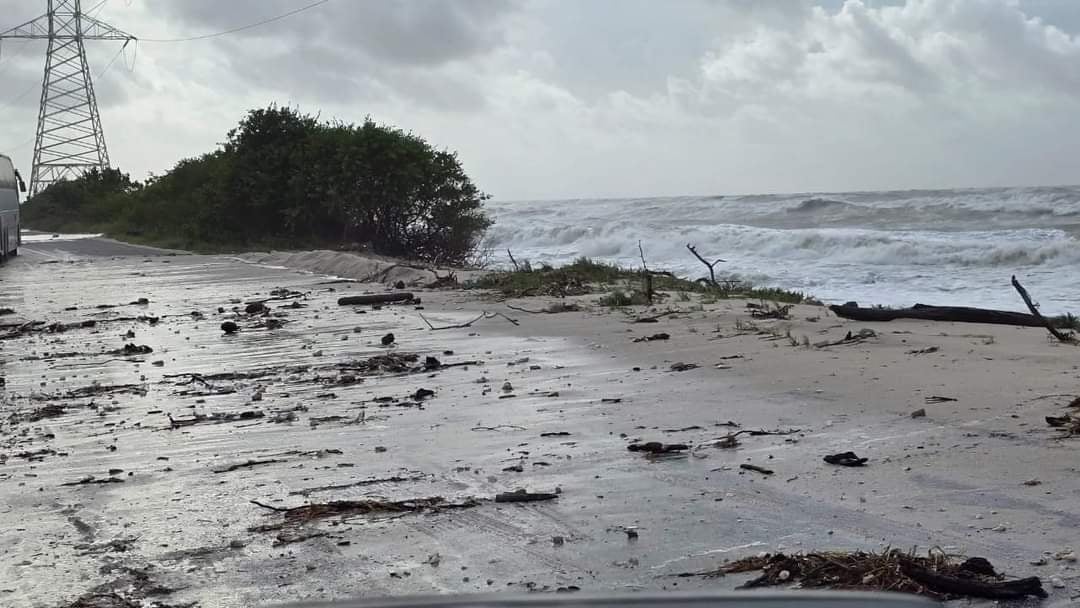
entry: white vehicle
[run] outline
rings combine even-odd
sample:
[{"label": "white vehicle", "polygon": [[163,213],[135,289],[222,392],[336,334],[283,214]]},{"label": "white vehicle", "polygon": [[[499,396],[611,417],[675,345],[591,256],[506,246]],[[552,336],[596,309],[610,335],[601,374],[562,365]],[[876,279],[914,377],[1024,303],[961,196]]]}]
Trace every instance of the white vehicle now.
[{"label": "white vehicle", "polygon": [[26,192],[26,186],[9,157],[0,154],[0,258],[5,258],[17,255],[21,239],[20,232],[19,192]]}]

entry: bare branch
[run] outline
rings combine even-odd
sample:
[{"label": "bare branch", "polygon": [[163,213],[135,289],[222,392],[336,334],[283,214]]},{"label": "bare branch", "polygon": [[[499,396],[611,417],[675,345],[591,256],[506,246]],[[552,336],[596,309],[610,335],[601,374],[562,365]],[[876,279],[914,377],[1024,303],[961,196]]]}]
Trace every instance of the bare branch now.
[{"label": "bare branch", "polygon": [[716,265],[722,262],[726,262],[726,260],[717,258],[719,259],[711,263],[705,259],[697,252],[696,247],[691,244],[687,244],[687,249],[703,264],[709,269],[710,277],[710,283],[715,286],[717,285],[714,268]]},{"label": "bare branch", "polygon": [[1033,316],[1044,325],[1051,335],[1060,341],[1065,343],[1076,344],[1077,340],[1072,333],[1064,333],[1054,328],[1052,323],[1043,316],[1038,309],[1038,305],[1034,304],[1030,296],[1024,287],[1020,284],[1015,275],[1013,275],[1010,282],[1020,295]]}]

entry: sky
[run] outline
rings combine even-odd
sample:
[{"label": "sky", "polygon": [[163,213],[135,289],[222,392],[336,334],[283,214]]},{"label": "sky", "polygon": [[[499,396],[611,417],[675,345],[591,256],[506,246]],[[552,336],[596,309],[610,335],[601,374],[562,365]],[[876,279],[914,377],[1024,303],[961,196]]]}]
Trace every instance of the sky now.
[{"label": "sky", "polygon": [[[465,169],[481,189],[502,200],[1080,184],[1080,0],[480,0],[335,0],[271,24],[220,37],[188,42],[154,42],[228,30],[310,4],[312,0],[107,0],[91,14],[142,39],[121,50],[121,42],[88,41],[86,45],[112,164],[139,179],[165,172],[179,160],[213,150],[248,110],[276,103],[335,120],[359,123],[365,116],[418,133],[437,147],[457,151]],[[29,176],[45,42],[5,41],[0,52],[0,147]],[[44,0],[0,0],[0,31],[44,13]],[[82,0],[88,12],[98,1]]]}]

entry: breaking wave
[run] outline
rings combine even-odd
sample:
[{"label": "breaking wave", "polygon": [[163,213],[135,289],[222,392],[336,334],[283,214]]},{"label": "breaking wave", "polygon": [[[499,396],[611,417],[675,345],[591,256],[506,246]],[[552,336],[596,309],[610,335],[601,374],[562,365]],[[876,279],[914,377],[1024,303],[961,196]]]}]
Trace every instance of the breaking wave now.
[{"label": "breaking wave", "polygon": [[491,203],[496,222],[489,236],[497,252],[513,249],[515,256],[554,264],[585,256],[632,265],[640,264],[637,243],[641,240],[651,265],[698,277],[703,267],[684,248],[694,242],[707,256],[725,258],[724,270],[790,288],[808,289],[822,298],[851,299],[866,296],[870,284],[876,303],[911,303],[907,297],[930,301],[931,295],[945,293],[977,296],[982,301],[1000,301],[996,286],[983,285],[1014,273],[1029,273],[1044,302],[1080,300],[1080,187],[1058,187],[825,194],[657,198]]}]

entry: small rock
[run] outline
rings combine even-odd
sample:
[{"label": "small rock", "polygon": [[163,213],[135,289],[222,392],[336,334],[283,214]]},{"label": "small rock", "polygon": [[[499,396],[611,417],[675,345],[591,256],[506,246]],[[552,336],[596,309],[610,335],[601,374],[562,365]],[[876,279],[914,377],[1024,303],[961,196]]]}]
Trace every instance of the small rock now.
[{"label": "small rock", "polygon": [[152,365],[158,367],[163,367],[166,363],[162,360],[157,360],[152,362]]},{"label": "small rock", "polygon": [[625,534],[626,533],[629,540],[637,540],[639,537],[638,529],[634,526],[624,527]]},{"label": "small rock", "polygon": [[226,321],[221,324],[220,328],[224,333],[229,334],[233,334],[239,330],[239,326],[234,322],[230,321]]},{"label": "small rock", "polygon": [[1057,588],[1065,588],[1066,585],[1063,579],[1059,576],[1051,576],[1049,579],[1052,587]]},{"label": "small rock", "polygon": [[356,327],[354,327],[352,331],[353,333],[358,334],[362,332],[362,328],[358,326]]},{"label": "small rock", "polygon": [[251,399],[253,402],[257,401],[261,401],[263,398],[263,393],[260,391],[256,391],[256,392],[252,394]]},{"label": "small rock", "polygon": [[242,548],[246,546],[246,542],[240,539],[235,539],[229,542],[229,547],[234,549],[238,549]]},{"label": "small rock", "polygon": [[914,411],[910,414],[911,418],[920,418],[926,416],[926,412],[925,408],[921,408]]},{"label": "small rock", "polygon": [[565,540],[563,536],[553,536],[552,538],[552,542],[554,546],[561,546],[564,544]]},{"label": "small rock", "polygon": [[324,353],[322,350],[317,350],[311,355],[314,357],[322,357]]},{"label": "small rock", "polygon": [[376,446],[373,450],[377,453],[382,453],[387,451],[387,448],[383,446]]},{"label": "small rock", "polygon": [[1024,481],[1022,485],[1029,486],[1037,486],[1042,484],[1041,480],[1032,478],[1026,481]]},{"label": "small rock", "polygon": [[404,282],[405,281],[399,280],[394,285],[395,288],[400,290],[401,289],[405,289],[406,286]]},{"label": "small rock", "polygon": [[507,380],[502,386],[502,391],[508,393],[513,391],[513,387],[511,383]]},{"label": "small rock", "polygon": [[260,314],[266,312],[267,308],[265,304],[261,302],[254,302],[249,304],[245,308],[245,312],[248,314]]},{"label": "small rock", "polygon": [[389,346],[395,342],[395,337],[393,333],[388,333],[381,338],[381,342],[383,346]]}]

